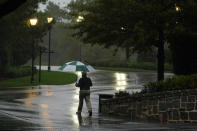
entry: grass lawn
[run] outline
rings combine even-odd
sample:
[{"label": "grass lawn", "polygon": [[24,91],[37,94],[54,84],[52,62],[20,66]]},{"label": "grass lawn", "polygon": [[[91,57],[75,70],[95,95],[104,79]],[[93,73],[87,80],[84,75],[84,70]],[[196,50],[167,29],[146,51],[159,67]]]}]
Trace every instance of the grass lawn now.
[{"label": "grass lawn", "polygon": [[[61,72],[52,71],[50,72],[46,71],[42,71],[41,74],[41,80],[40,85],[63,85],[70,84],[76,81],[77,79],[77,75],[73,73]],[[30,83],[30,80],[31,76],[21,77],[22,78],[17,78],[5,80],[0,82],[0,87],[19,87],[24,86],[39,85],[38,78],[38,73],[34,75],[35,81],[35,83],[33,84]]]},{"label": "grass lawn", "polygon": [[120,71],[133,72],[156,72],[156,70],[151,70],[137,69],[132,68],[120,67],[94,67],[95,69],[102,70],[107,70],[116,71]]}]

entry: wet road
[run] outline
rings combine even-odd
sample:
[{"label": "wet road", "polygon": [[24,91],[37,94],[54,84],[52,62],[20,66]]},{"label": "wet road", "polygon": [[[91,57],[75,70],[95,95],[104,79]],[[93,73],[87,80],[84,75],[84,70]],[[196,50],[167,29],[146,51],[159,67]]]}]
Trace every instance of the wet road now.
[{"label": "wet road", "polygon": [[[156,81],[156,73],[127,73],[123,72],[103,71],[96,71],[98,72],[89,73],[88,75],[92,80],[94,85],[91,90],[91,98],[93,109],[93,116],[89,118],[85,104],[82,113],[82,117],[78,117],[76,114],[78,103],[78,88],[75,87],[74,84],[58,86],[52,85],[44,85],[32,87],[17,87],[0,89],[0,130],[10,130],[33,131],[89,131],[95,130],[102,131],[117,131],[121,130],[126,131],[153,131],[160,130],[164,131],[179,130],[185,131],[186,130],[190,131],[192,130],[196,130],[197,125],[188,125],[166,124],[159,124],[147,123],[133,122],[124,119],[105,116],[98,114],[98,94],[103,93],[109,94],[113,94],[121,90],[126,90],[129,92],[133,92],[140,91],[143,84],[149,81]],[[166,77],[170,77],[172,74],[165,74]]]}]

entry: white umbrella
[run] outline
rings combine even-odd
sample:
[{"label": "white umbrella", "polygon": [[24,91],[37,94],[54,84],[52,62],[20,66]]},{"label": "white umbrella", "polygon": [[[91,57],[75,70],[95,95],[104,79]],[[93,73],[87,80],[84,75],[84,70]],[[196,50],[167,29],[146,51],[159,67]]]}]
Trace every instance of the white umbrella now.
[{"label": "white umbrella", "polygon": [[89,64],[78,61],[70,61],[72,62],[68,62],[63,65],[58,69],[65,72],[75,72],[79,71],[84,72],[92,72],[96,70],[91,66]]}]

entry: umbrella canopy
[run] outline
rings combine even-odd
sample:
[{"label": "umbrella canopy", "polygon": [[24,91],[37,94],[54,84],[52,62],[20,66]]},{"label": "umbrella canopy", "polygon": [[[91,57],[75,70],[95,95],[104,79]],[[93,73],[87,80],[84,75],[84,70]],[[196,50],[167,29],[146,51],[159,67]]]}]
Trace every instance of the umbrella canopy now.
[{"label": "umbrella canopy", "polygon": [[93,68],[93,67],[86,63],[83,63],[79,61],[70,61],[72,62],[68,62],[63,65],[58,69],[65,72],[75,72],[79,71],[84,72],[92,72],[96,70]]}]

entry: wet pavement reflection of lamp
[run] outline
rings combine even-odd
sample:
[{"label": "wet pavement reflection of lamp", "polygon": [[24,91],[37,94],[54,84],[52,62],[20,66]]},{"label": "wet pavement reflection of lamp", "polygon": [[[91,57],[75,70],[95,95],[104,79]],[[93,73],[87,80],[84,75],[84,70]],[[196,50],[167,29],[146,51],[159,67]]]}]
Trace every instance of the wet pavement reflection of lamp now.
[{"label": "wet pavement reflection of lamp", "polygon": [[127,78],[125,73],[115,73],[116,81],[116,85],[115,90],[119,90],[117,91],[121,90],[124,91],[126,89],[127,83],[126,77]]},{"label": "wet pavement reflection of lamp", "polygon": [[[33,39],[32,46],[32,70],[31,79],[31,83],[34,83],[34,61],[35,57],[34,50],[35,50],[34,47],[35,49],[34,45],[34,41]],[[38,21],[38,19],[36,18],[33,18],[29,19],[29,20],[31,27],[33,27],[37,25]]]},{"label": "wet pavement reflection of lamp", "polygon": [[[51,29],[49,27],[49,45],[48,49],[49,47],[48,52],[48,71],[52,70],[51,69],[50,64],[50,56],[51,50],[50,50],[51,36]],[[49,24],[53,21],[53,17],[48,17],[47,20],[48,24]]]}]

